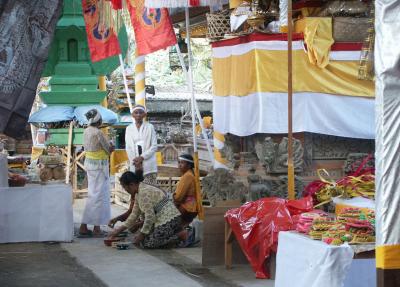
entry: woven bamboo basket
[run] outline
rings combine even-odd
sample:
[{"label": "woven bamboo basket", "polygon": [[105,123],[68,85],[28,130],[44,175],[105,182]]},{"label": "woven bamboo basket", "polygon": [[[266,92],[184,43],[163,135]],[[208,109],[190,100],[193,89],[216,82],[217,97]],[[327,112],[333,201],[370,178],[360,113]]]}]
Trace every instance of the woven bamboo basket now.
[{"label": "woven bamboo basket", "polygon": [[368,35],[368,29],[370,25],[369,22],[369,18],[364,18],[342,17],[334,17],[333,20],[333,37],[336,42],[363,42]]},{"label": "woven bamboo basket", "polygon": [[221,39],[224,38],[224,35],[230,33],[230,11],[228,10],[224,10],[224,11],[216,13],[210,13],[206,14],[207,20],[207,38],[211,41],[216,41]]}]

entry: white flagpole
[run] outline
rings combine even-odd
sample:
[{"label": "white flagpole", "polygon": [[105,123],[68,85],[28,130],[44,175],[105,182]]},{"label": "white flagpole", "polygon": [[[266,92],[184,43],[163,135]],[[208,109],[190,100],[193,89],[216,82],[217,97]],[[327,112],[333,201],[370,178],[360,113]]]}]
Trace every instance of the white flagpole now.
[{"label": "white flagpole", "polygon": [[130,96],[128,89],[128,85],[125,72],[124,66],[123,59],[121,54],[119,54],[120,65],[121,67],[122,73],[124,84],[126,94],[128,102],[130,113],[132,114],[133,109]]},{"label": "white flagpole", "polygon": [[185,7],[185,15],[186,31],[186,35],[188,50],[188,55],[189,69],[188,73],[189,87],[191,95],[191,102],[192,124],[192,129],[193,139],[194,151],[195,155],[198,152],[197,147],[197,139],[195,131],[196,122],[195,113],[195,99],[193,83],[192,59],[191,46],[190,40],[189,13],[189,7]]},{"label": "white flagpole", "polygon": [[[195,107],[196,115],[199,120],[200,125],[202,133],[203,136],[206,142],[209,157],[212,163],[213,166],[214,164],[214,157],[210,143],[207,135],[205,131],[204,124],[199,110],[198,105],[196,101],[194,101],[195,105]],[[178,44],[175,45],[177,51],[179,60],[188,85],[189,86],[194,84],[190,84],[188,72],[187,72],[183,57]]]},{"label": "white flagpole", "polygon": [[186,36],[188,48],[189,70],[189,83],[191,95],[191,101],[192,123],[193,142],[194,152],[194,166],[195,184],[197,192],[197,198],[196,198],[199,210],[198,211],[198,216],[200,220],[204,220],[204,214],[201,201],[202,200],[201,196],[200,179],[200,173],[198,152],[197,141],[195,129],[196,122],[195,113],[195,99],[193,83],[192,59],[190,39],[189,14],[189,7],[185,7]]}]

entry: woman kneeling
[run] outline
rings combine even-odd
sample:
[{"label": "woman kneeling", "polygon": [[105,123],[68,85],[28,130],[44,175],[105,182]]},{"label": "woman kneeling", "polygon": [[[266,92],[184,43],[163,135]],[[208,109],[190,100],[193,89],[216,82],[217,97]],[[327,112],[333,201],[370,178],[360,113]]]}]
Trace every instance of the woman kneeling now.
[{"label": "woman kneeling", "polygon": [[144,222],[142,227],[134,240],[133,244],[140,244],[145,248],[157,248],[174,247],[182,240],[186,240],[187,236],[187,232],[182,229],[182,221],[179,210],[177,209],[172,201],[168,199],[167,194],[162,190],[154,186],[142,183],[143,177],[141,172],[134,173],[127,171],[120,177],[120,182],[123,187],[132,197],[135,196],[135,201],[132,212],[122,226],[118,227],[111,232],[110,237],[114,237],[121,232],[134,226],[141,213],[144,215]]}]

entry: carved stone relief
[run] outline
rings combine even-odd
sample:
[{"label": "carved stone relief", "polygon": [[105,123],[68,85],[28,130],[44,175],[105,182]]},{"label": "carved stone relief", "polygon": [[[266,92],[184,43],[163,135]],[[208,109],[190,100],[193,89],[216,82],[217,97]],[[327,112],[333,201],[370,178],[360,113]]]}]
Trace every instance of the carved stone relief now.
[{"label": "carved stone relief", "polygon": [[349,153],[374,153],[375,146],[374,145],[374,140],[362,139],[346,138],[327,135],[315,134],[306,134],[312,137],[312,147],[313,159],[346,159]]},{"label": "carved stone relief", "polygon": [[[267,179],[263,179],[261,176],[253,174],[248,176],[249,188],[249,200],[257,200],[264,197],[273,197],[286,198],[288,197],[287,190],[287,176],[280,176],[272,178]],[[300,198],[304,188],[304,184],[302,178],[295,176],[295,190],[296,198]]]},{"label": "carved stone relief", "polygon": [[247,189],[243,183],[236,180],[232,173],[225,169],[216,169],[205,177],[203,178],[202,183],[202,191],[207,197],[210,202],[211,206],[215,206],[217,201],[230,200],[239,200],[243,202],[246,199]]},{"label": "carved stone relief", "polygon": [[[270,137],[266,137],[262,142],[258,141],[255,145],[255,152],[260,162],[264,165],[266,169],[266,173],[287,173],[287,162],[288,156],[287,152],[288,144],[288,140],[285,136],[279,144],[275,143]],[[295,170],[297,172],[301,172],[303,169],[303,159],[304,151],[300,140],[294,139],[293,144],[293,158]]]}]

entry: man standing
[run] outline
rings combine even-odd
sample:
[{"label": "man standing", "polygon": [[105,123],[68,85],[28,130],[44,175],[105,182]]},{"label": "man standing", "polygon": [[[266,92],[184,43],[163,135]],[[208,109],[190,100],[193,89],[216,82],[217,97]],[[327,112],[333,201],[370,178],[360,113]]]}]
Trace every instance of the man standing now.
[{"label": "man standing", "polygon": [[147,114],[145,106],[139,105],[135,105],[132,112],[134,122],[127,127],[125,136],[126,150],[129,159],[131,172],[135,172],[135,166],[143,166],[144,183],[156,185],[157,167],[156,155],[157,147],[157,139],[155,130],[152,124],[143,121]]}]

